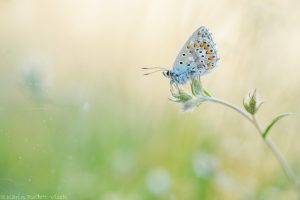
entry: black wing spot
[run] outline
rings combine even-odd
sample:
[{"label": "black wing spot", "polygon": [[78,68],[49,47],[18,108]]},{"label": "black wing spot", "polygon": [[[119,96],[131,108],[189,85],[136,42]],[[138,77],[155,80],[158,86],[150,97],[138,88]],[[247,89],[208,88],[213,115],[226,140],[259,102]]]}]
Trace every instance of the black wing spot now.
[{"label": "black wing spot", "polygon": [[182,60],[181,62],[180,60],[179,64],[183,64]]},{"label": "black wing spot", "polygon": [[186,56],[185,52],[184,54],[183,52],[182,56]]}]

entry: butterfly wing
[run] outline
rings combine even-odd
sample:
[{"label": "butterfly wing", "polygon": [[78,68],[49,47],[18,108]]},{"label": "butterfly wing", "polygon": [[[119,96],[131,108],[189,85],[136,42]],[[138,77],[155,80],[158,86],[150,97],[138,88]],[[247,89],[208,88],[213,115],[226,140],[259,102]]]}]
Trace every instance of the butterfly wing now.
[{"label": "butterfly wing", "polygon": [[173,72],[178,74],[186,73],[186,76],[190,76],[187,78],[192,78],[196,76],[201,76],[208,73],[212,70],[217,67],[217,62],[219,59],[217,55],[216,45],[213,41],[211,34],[206,27],[202,26],[196,30],[189,38],[180,51],[173,65]]}]

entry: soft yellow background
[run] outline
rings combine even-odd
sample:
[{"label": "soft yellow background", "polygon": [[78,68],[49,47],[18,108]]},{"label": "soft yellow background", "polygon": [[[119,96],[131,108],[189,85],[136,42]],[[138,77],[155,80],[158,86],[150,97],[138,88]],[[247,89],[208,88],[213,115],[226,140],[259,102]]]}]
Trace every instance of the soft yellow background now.
[{"label": "soft yellow background", "polygon": [[220,56],[219,67],[212,73],[202,78],[203,85],[215,96],[241,105],[242,97],[251,89],[256,88],[265,102],[257,116],[266,125],[275,115],[288,111],[297,114],[284,120],[274,127],[271,134],[296,173],[300,176],[299,118],[300,78],[299,62],[300,34],[300,2],[295,0],[231,0],[209,1],[189,0],[185,1],[163,0],[144,1],[140,0],[85,0],[56,0],[51,1],[17,0],[0,0],[0,195],[32,195],[36,194],[53,195],[66,195],[68,199],[140,200],[151,199],[296,199],[296,194],[277,162],[250,124],[236,113],[222,106],[205,103],[191,113],[181,113],[179,105],[169,101],[169,83],[160,73],[144,77],[140,67],[153,67],[160,66],[171,68],[178,51],[193,31],[202,25],[207,26],[213,34]]}]

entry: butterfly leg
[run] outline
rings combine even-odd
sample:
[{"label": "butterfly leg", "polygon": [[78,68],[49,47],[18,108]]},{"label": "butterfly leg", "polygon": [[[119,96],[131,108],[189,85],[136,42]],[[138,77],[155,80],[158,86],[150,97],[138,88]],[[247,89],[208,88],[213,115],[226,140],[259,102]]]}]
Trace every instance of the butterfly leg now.
[{"label": "butterfly leg", "polygon": [[179,89],[179,88],[176,82],[172,80],[170,82],[170,91],[174,97],[175,96],[178,95]]},{"label": "butterfly leg", "polygon": [[174,81],[172,79],[170,82],[170,86],[171,88],[174,87],[178,90],[179,90],[178,84]]}]

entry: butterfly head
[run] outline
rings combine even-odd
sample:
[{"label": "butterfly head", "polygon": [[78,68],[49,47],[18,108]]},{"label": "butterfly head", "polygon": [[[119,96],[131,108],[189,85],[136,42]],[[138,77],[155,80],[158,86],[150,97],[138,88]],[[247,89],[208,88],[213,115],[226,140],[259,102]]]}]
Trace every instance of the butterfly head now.
[{"label": "butterfly head", "polygon": [[167,70],[162,72],[165,77],[167,78],[171,78],[173,76],[173,72],[171,70]]}]

